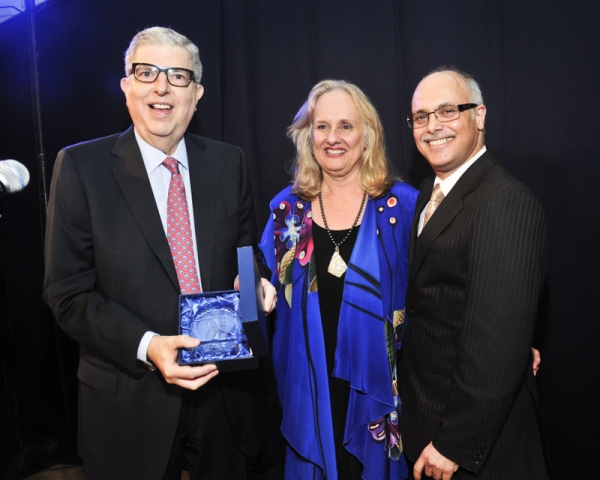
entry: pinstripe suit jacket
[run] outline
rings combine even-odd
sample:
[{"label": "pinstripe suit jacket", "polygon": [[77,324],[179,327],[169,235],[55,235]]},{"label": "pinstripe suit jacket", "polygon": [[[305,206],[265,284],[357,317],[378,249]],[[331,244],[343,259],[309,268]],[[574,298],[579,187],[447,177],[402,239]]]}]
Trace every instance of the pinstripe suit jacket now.
[{"label": "pinstripe suit jacket", "polygon": [[547,240],[545,217],[539,201],[526,187],[511,176],[487,152],[465,172],[433,215],[418,238],[416,234],[419,217],[431,194],[434,178],[423,181],[412,227],[407,302],[407,328],[400,363],[401,396],[403,403],[401,431],[407,457],[414,462],[430,441],[441,454],[460,464],[460,468],[453,478],[529,480],[547,478],[537,418],[537,396],[530,355],[540,291],[545,277]]}]

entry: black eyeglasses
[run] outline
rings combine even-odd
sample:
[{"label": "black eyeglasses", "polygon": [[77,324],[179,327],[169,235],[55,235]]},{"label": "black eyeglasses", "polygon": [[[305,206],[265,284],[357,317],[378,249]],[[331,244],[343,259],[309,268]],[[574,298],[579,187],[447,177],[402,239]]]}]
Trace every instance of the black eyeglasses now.
[{"label": "black eyeglasses", "polygon": [[467,104],[449,105],[442,106],[431,112],[420,112],[409,115],[407,117],[408,126],[413,129],[425,127],[428,123],[430,114],[434,114],[437,120],[441,122],[448,122],[459,118],[460,112],[477,107],[479,104],[468,103]]},{"label": "black eyeglasses", "polygon": [[161,71],[165,73],[168,81],[171,85],[179,87],[187,87],[194,79],[194,72],[191,70],[183,68],[161,68],[151,64],[141,63],[132,63],[132,70],[135,78],[140,82],[149,83],[156,81]]}]

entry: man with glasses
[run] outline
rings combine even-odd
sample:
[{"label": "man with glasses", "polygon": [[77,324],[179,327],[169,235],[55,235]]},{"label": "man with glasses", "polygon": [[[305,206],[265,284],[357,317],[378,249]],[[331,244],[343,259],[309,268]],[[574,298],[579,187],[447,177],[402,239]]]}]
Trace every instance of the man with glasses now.
[{"label": "man with glasses", "polygon": [[[87,479],[181,479],[182,468],[189,470],[191,479],[246,479],[255,458],[261,453],[261,426],[259,421],[260,381],[257,371],[218,374],[215,365],[179,366],[176,360],[178,349],[195,347],[200,341],[178,333],[178,294],[232,289],[237,272],[237,247],[257,244],[257,229],[248,167],[239,148],[186,133],[204,88],[200,85],[202,70],[197,47],[183,36],[170,29],[154,27],[136,34],[125,55],[125,77],[120,82],[134,126],[125,132],[66,148],[59,153],[54,171],[48,213],[44,297],[64,331],[81,344],[79,371],[79,449]],[[272,309],[276,291],[264,278],[265,310]]]},{"label": "man with glasses", "polygon": [[401,396],[403,404],[401,432],[407,458],[412,463],[414,478],[455,479],[541,480],[547,478],[537,413],[537,393],[531,362],[531,350],[538,303],[545,275],[547,242],[545,217],[539,201],[526,187],[507,173],[487,151],[484,142],[485,107],[479,87],[470,75],[455,69],[441,68],[426,76],[417,86],[412,99],[412,113],[406,118],[418,148],[436,174],[422,183],[411,233],[406,329],[400,363]]}]

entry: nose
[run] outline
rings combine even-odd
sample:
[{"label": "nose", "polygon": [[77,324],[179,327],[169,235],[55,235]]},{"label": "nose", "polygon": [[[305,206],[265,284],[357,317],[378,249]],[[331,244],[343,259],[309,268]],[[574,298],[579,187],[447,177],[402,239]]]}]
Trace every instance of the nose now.
[{"label": "nose", "polygon": [[429,118],[428,123],[426,127],[428,131],[433,132],[438,131],[441,127],[441,123],[438,119],[435,113],[436,112],[432,112],[430,113],[429,114]]},{"label": "nose", "polygon": [[169,91],[170,87],[167,76],[166,72],[159,72],[159,74],[155,82],[157,92],[160,94],[163,94]]},{"label": "nose", "polygon": [[327,142],[331,144],[337,143],[339,137],[338,132],[336,128],[331,128],[331,129],[327,137]]}]

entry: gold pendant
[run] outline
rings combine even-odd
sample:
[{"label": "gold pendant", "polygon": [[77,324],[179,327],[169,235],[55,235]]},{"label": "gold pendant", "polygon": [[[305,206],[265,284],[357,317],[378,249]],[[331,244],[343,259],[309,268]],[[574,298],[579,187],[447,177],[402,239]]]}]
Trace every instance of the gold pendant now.
[{"label": "gold pendant", "polygon": [[339,253],[339,248],[336,246],[334,253],[331,258],[328,268],[328,272],[333,275],[339,278],[345,273],[348,267],[342,258]]}]

